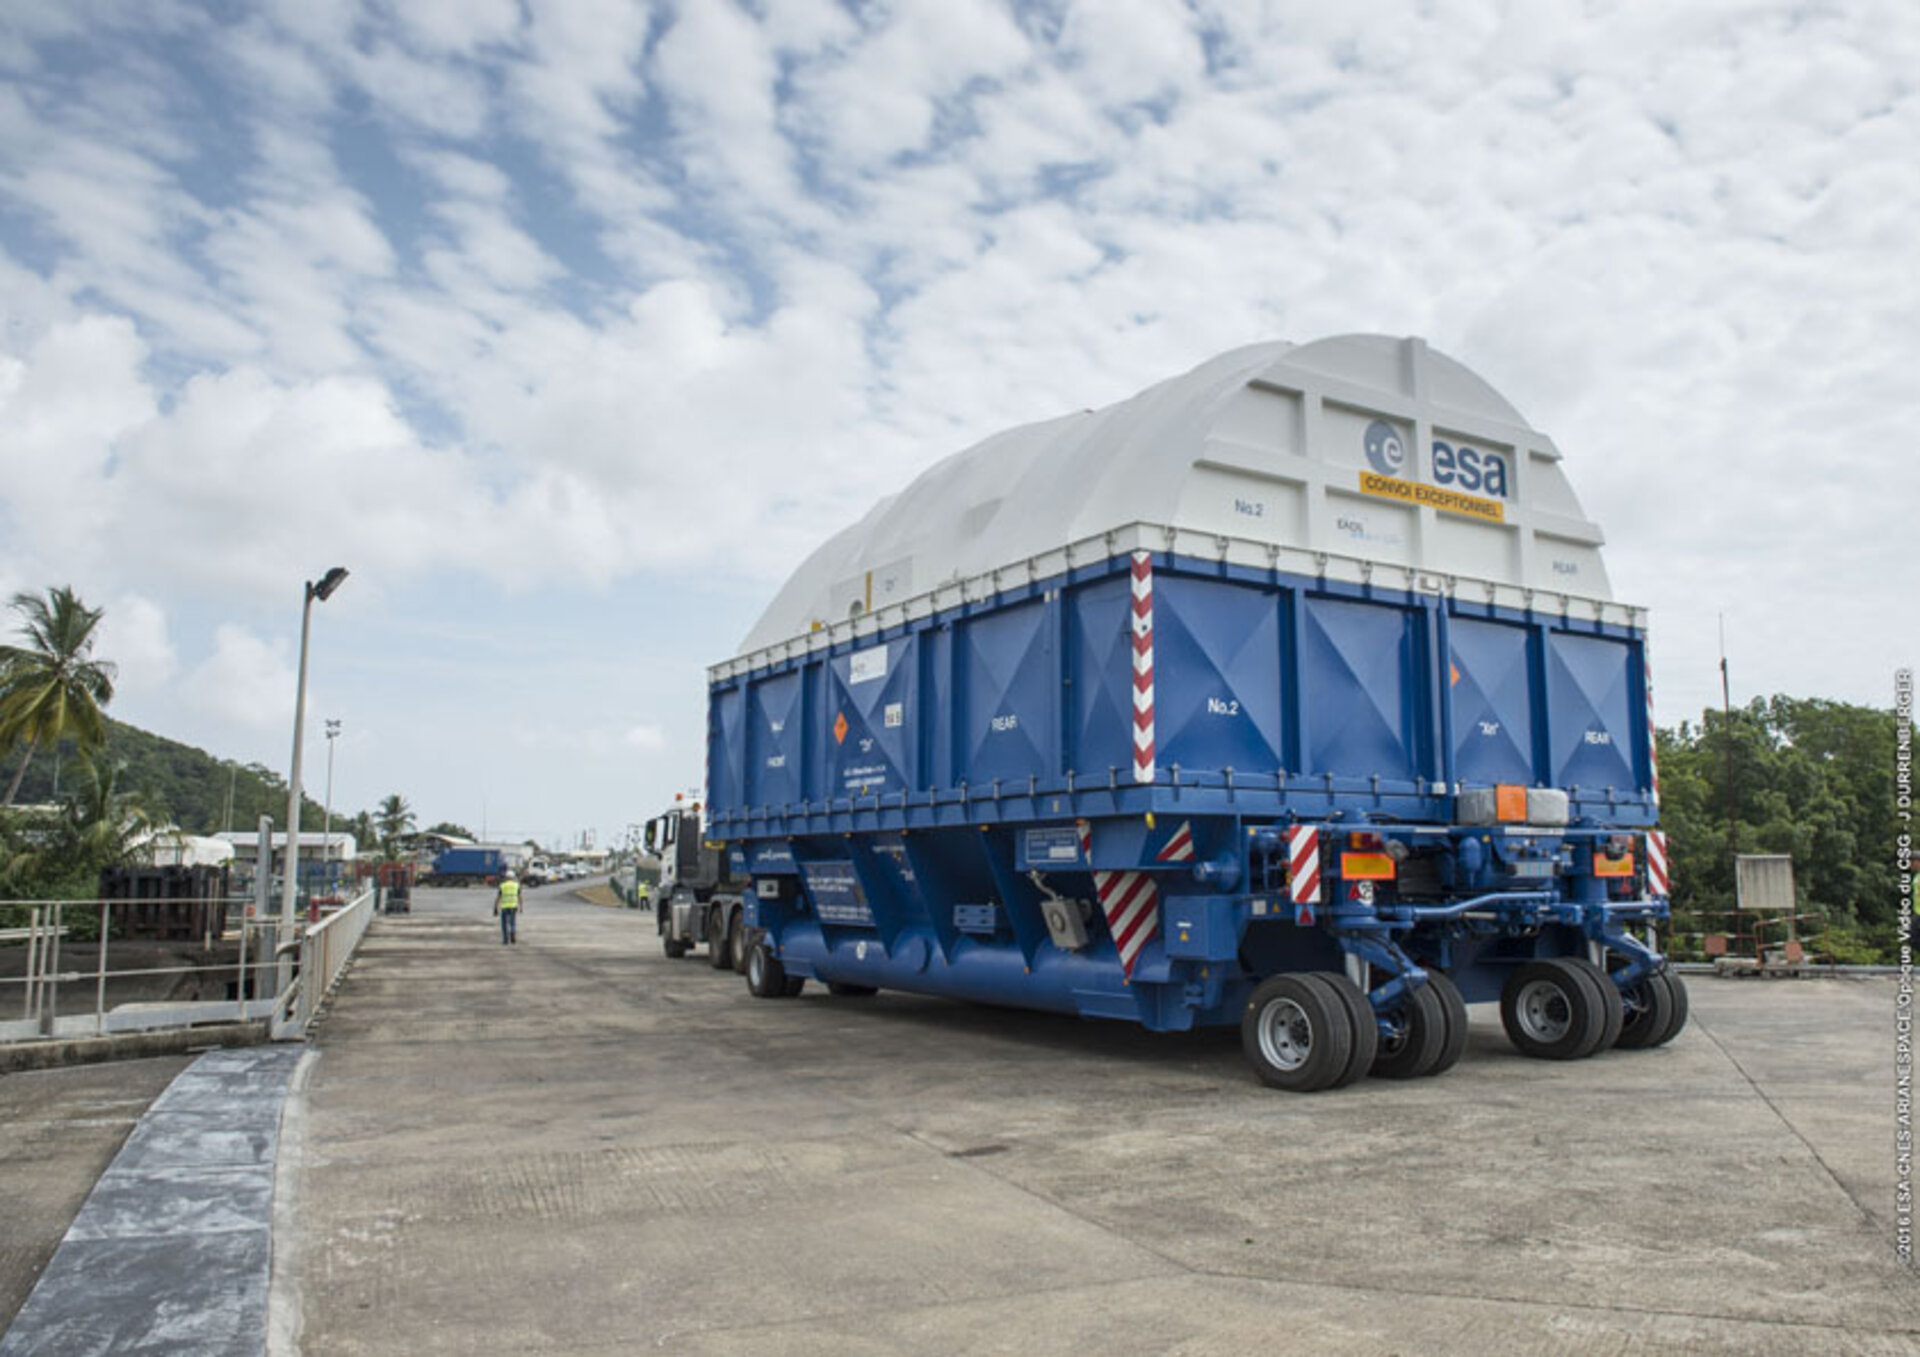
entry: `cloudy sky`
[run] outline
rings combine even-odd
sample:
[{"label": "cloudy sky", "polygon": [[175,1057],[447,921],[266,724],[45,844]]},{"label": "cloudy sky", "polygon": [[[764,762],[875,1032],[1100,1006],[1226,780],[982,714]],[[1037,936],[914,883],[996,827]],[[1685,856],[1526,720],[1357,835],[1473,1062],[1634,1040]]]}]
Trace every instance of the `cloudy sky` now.
[{"label": "cloudy sky", "polygon": [[1006,426],[1113,401],[1241,343],[1362,331],[1420,335],[1481,373],[1559,443],[1587,511],[1604,526],[1616,594],[1652,607],[1663,724],[1718,700],[1716,619],[1724,613],[1736,698],[1779,691],[1891,705],[1892,667],[1914,659],[1913,433],[1920,402],[1920,10],[1906,0],[1823,3],[1300,0],[875,0],[360,0],[356,3],[8,0],[0,26],[0,592],[67,583],[109,610],[102,650],[121,665],[116,715],[224,756],[287,765],[302,582],[342,563],[354,576],[315,616],[310,721],[342,719],[334,803],[355,810],[398,790],[423,816],[513,836],[615,835],[700,776],[705,664],[728,655],[801,555],[941,455]]}]

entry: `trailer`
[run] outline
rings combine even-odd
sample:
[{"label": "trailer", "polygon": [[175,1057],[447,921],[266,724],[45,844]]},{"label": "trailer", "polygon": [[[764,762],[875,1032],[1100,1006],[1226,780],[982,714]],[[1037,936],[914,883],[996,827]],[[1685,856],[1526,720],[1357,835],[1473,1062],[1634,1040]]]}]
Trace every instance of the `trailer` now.
[{"label": "trailer", "polygon": [[1686,992],[1657,947],[1670,893],[1658,803],[1645,611],[1612,599],[1595,526],[1584,517],[1553,444],[1478,376],[1416,339],[1345,336],[1236,350],[1115,406],[1006,432],[936,465],[800,566],[734,657],[709,670],[707,827],[748,889],[748,988],[763,999],[795,995],[811,980],[848,999],[889,989],[1134,1022],[1156,1031],[1238,1024],[1247,1059],[1266,1084],[1296,1091],[1439,1073],[1461,1057],[1470,1003],[1497,1003],[1509,1038],[1525,1055],[1563,1060],[1669,1042],[1687,1018]]},{"label": "trailer", "polygon": [[454,846],[444,850],[435,857],[432,865],[430,883],[437,887],[459,887],[494,884],[513,864],[502,849],[479,846]]}]

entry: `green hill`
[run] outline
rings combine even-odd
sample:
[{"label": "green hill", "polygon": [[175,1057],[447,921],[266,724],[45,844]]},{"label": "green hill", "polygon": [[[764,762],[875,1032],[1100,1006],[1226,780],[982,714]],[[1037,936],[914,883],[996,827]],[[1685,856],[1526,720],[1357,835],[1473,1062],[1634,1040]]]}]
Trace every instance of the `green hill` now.
[{"label": "green hill", "polygon": [[[279,774],[259,764],[241,764],[217,758],[205,751],[109,718],[105,751],[96,757],[125,763],[121,787],[135,795],[157,821],[175,823],[188,832],[201,834],[254,827],[261,814],[269,815],[280,828],[286,815],[287,783]],[[73,779],[81,772],[71,740],[49,755],[45,750],[32,758],[17,797],[19,803],[51,802],[75,789]],[[303,793],[302,829],[320,830],[324,823],[324,808]],[[0,762],[0,789],[10,780],[18,761],[18,755]],[[335,807],[335,828],[353,831],[341,807]]]}]

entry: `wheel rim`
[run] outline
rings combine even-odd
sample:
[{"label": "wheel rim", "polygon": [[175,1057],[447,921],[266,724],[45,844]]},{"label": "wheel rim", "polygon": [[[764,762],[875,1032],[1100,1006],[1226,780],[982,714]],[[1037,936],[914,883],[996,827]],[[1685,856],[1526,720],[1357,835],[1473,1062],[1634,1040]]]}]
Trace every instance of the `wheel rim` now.
[{"label": "wheel rim", "polygon": [[749,980],[757,988],[761,986],[764,972],[762,955],[757,951],[749,959]]},{"label": "wheel rim", "polygon": [[1259,1022],[1259,1043],[1263,1056],[1276,1068],[1287,1071],[1297,1070],[1306,1063],[1312,1054],[1313,1034],[1312,1023],[1300,1005],[1291,999],[1281,998],[1273,1001],[1262,1011]]},{"label": "wheel rim", "polygon": [[1524,986],[1518,994],[1515,1009],[1520,1026],[1529,1037],[1544,1044],[1553,1044],[1566,1037],[1573,1025],[1573,1009],[1565,991],[1551,981],[1535,980]]}]

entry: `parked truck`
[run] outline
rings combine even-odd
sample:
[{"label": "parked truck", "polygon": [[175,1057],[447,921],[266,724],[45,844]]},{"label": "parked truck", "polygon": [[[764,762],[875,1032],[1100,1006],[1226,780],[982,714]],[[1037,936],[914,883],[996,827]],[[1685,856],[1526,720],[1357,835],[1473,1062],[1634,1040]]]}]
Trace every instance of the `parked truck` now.
[{"label": "parked truck", "polygon": [[1686,992],[1657,947],[1669,911],[1666,846],[1660,830],[1645,611],[1612,599],[1595,526],[1584,517],[1553,444],[1483,380],[1418,340],[1345,336],[1235,350],[1114,406],[1009,431],[938,464],[802,563],[733,658],[710,669],[707,828],[748,887],[749,989],[764,999],[797,994],[810,979],[849,999],[891,989],[1136,1022],[1156,1031],[1237,1024],[1248,1061],[1268,1085],[1302,1091],[1444,1071],[1462,1055],[1469,1003],[1497,1003],[1510,1041],[1526,1055],[1559,1060],[1668,1042],[1686,1021]]},{"label": "parked truck", "polygon": [[443,850],[433,860],[430,884],[441,887],[457,887],[488,884],[498,880],[511,864],[504,852],[498,848],[478,846],[454,846]]},{"label": "parked truck", "polygon": [[697,795],[678,794],[672,807],[644,824],[642,847],[660,862],[659,882],[653,893],[657,928],[667,957],[682,958],[698,944],[706,943],[709,962],[716,969],[734,967],[743,971],[749,950],[742,888],[724,846],[706,841],[702,831],[702,805]]}]

